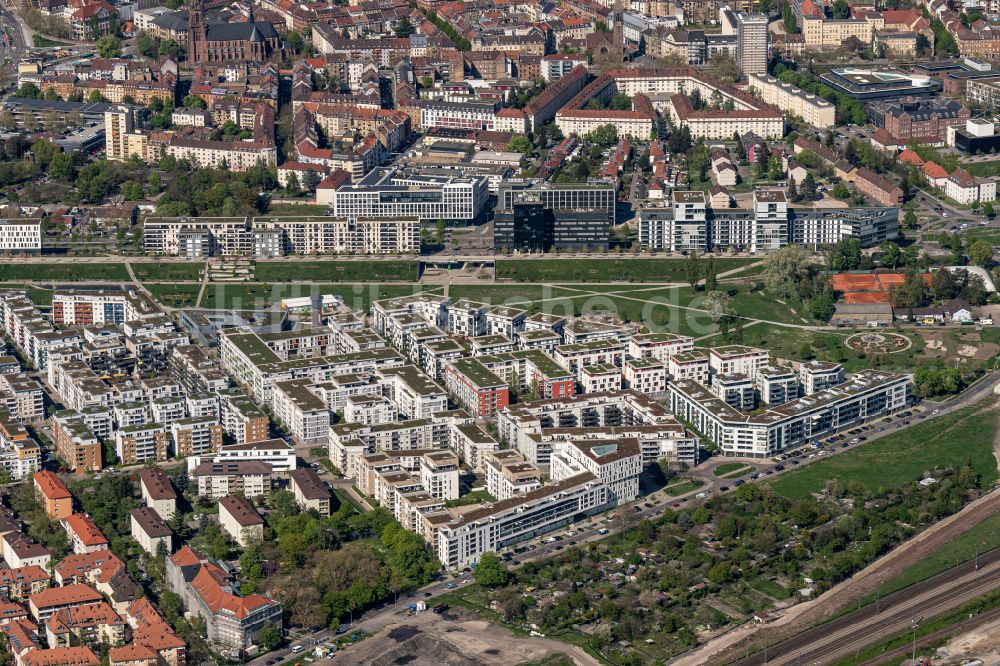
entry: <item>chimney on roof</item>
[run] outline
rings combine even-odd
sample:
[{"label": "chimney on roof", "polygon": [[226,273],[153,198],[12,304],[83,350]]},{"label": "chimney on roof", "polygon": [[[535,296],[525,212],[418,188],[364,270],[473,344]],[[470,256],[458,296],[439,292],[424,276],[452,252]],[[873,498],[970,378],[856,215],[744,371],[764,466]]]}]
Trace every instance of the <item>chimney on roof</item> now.
[{"label": "chimney on roof", "polygon": [[318,327],[322,325],[322,313],[323,295],[315,291],[311,296],[311,305],[312,325]]}]

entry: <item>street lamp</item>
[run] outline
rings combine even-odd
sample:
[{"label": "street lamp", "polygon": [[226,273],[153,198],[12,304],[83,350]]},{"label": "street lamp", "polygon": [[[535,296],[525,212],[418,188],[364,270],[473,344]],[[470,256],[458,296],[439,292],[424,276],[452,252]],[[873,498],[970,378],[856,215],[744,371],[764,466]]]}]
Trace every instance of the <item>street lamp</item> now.
[{"label": "street lamp", "polygon": [[916,639],[915,632],[918,625],[915,619],[911,619],[911,625],[913,637],[912,649],[911,660],[911,664],[915,663],[915,653]]}]

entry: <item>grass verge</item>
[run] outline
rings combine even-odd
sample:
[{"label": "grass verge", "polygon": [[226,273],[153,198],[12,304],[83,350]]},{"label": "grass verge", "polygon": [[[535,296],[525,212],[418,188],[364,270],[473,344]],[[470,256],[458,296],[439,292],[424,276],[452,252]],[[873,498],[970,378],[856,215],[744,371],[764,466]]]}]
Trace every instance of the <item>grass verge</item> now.
[{"label": "grass verge", "polygon": [[797,499],[822,490],[828,480],[835,479],[845,482],[857,481],[874,493],[880,488],[894,487],[917,480],[933,468],[954,466],[968,462],[980,478],[980,487],[987,487],[998,478],[997,462],[993,454],[993,441],[996,428],[995,400],[990,398],[976,404],[907,428],[901,431],[785,474],[770,483],[775,492],[791,499]]}]

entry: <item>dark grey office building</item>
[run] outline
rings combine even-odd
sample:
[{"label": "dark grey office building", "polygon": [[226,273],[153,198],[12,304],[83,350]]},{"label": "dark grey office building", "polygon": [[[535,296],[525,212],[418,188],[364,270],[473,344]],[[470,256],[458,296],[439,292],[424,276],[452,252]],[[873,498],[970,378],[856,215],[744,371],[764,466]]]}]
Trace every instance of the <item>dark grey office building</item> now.
[{"label": "dark grey office building", "polygon": [[608,249],[610,224],[606,212],[602,210],[570,210],[545,208],[543,204],[532,202],[514,202],[508,210],[496,210],[494,214],[494,248],[524,251],[549,251],[555,249],[581,250],[585,249]]}]

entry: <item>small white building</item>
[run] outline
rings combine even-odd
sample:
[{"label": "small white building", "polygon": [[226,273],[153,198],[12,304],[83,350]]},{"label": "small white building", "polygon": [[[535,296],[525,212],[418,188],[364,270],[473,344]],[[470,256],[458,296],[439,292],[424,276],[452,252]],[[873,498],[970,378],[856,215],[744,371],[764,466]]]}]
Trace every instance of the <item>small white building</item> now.
[{"label": "small white building", "polygon": [[247,500],[240,496],[226,496],[219,501],[219,521],[223,531],[230,535],[237,544],[244,548],[253,543],[260,543],[263,539],[264,520]]},{"label": "small white building", "polygon": [[151,468],[140,472],[140,484],[145,505],[153,510],[164,520],[170,520],[176,512],[177,494],[171,482],[161,468]]},{"label": "small white building", "polygon": [[173,532],[154,509],[148,506],[135,509],[130,512],[131,522],[131,535],[150,556],[156,556],[162,546],[167,554],[171,554],[173,550]]}]

